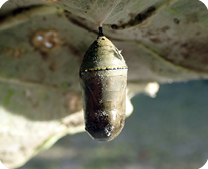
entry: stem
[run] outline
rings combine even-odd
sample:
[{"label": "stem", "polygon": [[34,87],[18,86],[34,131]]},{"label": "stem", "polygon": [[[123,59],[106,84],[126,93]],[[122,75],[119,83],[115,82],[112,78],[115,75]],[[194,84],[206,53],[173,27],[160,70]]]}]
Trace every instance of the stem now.
[{"label": "stem", "polygon": [[104,36],[102,27],[99,27],[99,31],[97,40],[99,37]]}]

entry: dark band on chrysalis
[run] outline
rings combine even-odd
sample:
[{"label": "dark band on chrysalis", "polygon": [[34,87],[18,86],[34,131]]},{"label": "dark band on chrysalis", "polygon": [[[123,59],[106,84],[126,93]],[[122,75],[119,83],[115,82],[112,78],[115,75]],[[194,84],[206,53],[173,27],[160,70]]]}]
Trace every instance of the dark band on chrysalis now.
[{"label": "dark band on chrysalis", "polygon": [[99,31],[97,39],[102,36],[104,36],[102,27],[99,27]]}]

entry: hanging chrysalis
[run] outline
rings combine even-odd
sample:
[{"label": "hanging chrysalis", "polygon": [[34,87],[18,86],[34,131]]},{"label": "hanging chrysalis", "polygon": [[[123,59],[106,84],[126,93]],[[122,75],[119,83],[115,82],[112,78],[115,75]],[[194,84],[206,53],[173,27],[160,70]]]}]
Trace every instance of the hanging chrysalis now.
[{"label": "hanging chrysalis", "polygon": [[102,27],[99,27],[99,34],[97,39],[89,48],[85,54],[80,68],[80,81],[82,89],[83,103],[85,119],[85,128],[87,132],[91,135],[93,139],[101,141],[109,141],[115,138],[121,131],[124,126],[125,119],[126,105],[126,96],[127,76],[127,72],[128,68],[122,56],[118,50],[113,44],[110,40],[105,37],[102,32]]}]

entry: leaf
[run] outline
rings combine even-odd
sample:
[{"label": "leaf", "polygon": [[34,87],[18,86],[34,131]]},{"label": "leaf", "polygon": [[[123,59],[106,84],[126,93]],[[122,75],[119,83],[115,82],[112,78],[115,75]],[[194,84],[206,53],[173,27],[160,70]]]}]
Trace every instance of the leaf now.
[{"label": "leaf", "polygon": [[[47,0],[43,1],[37,0],[10,0],[2,6],[0,13],[0,138],[0,158],[7,167],[16,167],[21,165],[42,149],[50,146],[58,139],[68,133],[72,134],[78,132],[84,131],[83,118],[78,73],[82,58],[87,49],[97,37],[97,26],[103,23],[104,33],[122,52],[129,68],[128,77],[128,98],[132,97],[136,92],[145,92],[149,82],[168,83],[166,82],[184,81],[194,79],[207,78],[207,40],[208,12],[205,6],[197,0],[154,0],[131,0],[123,1],[119,0],[107,1],[74,0],[68,1]],[[129,106],[127,114],[130,115],[133,109],[129,100],[127,100]],[[148,92],[154,97],[154,93]]]}]

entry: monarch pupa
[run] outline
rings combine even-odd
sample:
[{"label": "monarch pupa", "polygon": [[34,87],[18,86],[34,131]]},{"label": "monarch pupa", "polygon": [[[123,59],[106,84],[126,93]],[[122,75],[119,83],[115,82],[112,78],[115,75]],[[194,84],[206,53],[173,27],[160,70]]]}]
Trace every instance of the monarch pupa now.
[{"label": "monarch pupa", "polygon": [[128,68],[122,56],[118,50],[113,44],[110,40],[105,37],[102,32],[102,27],[99,27],[99,34],[97,39],[89,48],[85,54],[80,68],[80,81],[82,89],[83,105],[84,109],[85,123],[85,128],[87,132],[91,135],[93,139],[101,141],[109,141],[115,138],[121,131],[124,126],[125,119],[126,105],[126,96],[127,76],[127,72]]}]

